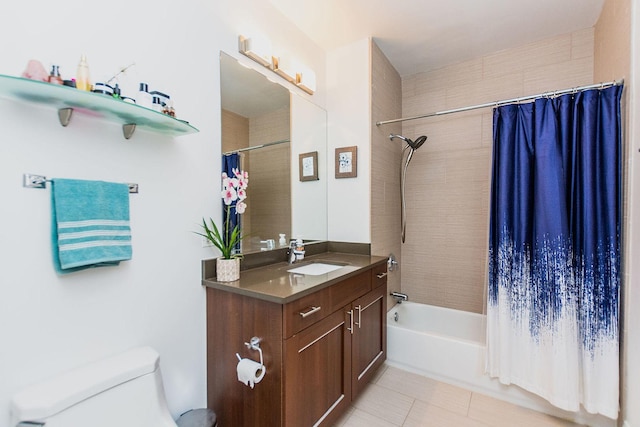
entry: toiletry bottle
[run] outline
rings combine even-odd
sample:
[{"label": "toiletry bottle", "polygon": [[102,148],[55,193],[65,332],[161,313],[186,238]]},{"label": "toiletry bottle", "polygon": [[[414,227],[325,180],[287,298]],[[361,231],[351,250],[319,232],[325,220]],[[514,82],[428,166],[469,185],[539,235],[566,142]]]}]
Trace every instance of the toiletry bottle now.
[{"label": "toiletry bottle", "polygon": [[121,99],[121,90],[117,82],[114,87],[113,97],[117,99]]},{"label": "toiletry bottle", "polygon": [[81,59],[77,69],[76,82],[76,88],[82,90],[91,91],[91,86],[89,74],[89,68],[87,62],[85,54],[81,55]]},{"label": "toiletry bottle", "polygon": [[152,109],[161,113],[162,113],[163,108],[161,98],[157,96],[153,96],[152,103]]},{"label": "toiletry bottle", "polygon": [[286,247],[287,245],[286,235],[284,234],[279,234],[279,246],[282,247]]},{"label": "toiletry bottle", "polygon": [[136,100],[136,104],[147,108],[152,108],[152,97],[148,90],[148,83],[139,83],[139,91]]},{"label": "toiletry bottle", "polygon": [[56,84],[63,85],[63,80],[60,75],[59,70],[59,66],[57,65],[53,65],[50,74],[48,78],[48,82],[51,83]]}]

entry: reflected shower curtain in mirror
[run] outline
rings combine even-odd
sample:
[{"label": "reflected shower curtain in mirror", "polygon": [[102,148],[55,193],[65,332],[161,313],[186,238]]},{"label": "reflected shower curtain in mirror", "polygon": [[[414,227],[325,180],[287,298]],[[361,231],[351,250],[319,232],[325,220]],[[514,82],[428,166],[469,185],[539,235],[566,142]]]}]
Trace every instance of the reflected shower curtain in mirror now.
[{"label": "reflected shower curtain in mirror", "polygon": [[[230,154],[222,154],[222,172],[226,173],[228,177],[234,177],[233,169],[241,169],[240,162],[240,153],[234,153]],[[235,203],[233,203],[229,212],[229,225],[228,230],[233,230],[236,225],[241,225],[241,216],[235,211]],[[222,216],[223,224],[226,224],[227,218],[227,207],[222,203]],[[239,241],[234,250],[239,253],[241,249]],[[229,237],[225,236],[225,242]]]},{"label": "reflected shower curtain in mirror", "polygon": [[487,371],[505,384],[516,384],[547,399],[552,404],[566,410],[578,411],[581,403],[588,412],[618,418],[619,345],[620,228],[621,220],[621,142],[620,107],[621,85],[605,89],[584,91],[551,99],[542,97],[529,104],[501,106],[494,110],[494,136],[489,248],[487,324]]}]

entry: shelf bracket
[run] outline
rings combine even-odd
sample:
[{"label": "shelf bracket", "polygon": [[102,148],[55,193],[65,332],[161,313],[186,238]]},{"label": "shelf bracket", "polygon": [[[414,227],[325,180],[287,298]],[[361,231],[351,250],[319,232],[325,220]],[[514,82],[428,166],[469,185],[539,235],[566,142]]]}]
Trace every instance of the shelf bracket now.
[{"label": "shelf bracket", "polygon": [[69,123],[71,119],[73,111],[73,108],[60,108],[62,109],[58,109],[58,115],[60,123],[63,127],[66,127]]},{"label": "shelf bracket", "polygon": [[134,133],[136,128],[136,124],[132,124],[124,124],[123,127],[123,134],[126,140],[130,139],[133,134]]}]

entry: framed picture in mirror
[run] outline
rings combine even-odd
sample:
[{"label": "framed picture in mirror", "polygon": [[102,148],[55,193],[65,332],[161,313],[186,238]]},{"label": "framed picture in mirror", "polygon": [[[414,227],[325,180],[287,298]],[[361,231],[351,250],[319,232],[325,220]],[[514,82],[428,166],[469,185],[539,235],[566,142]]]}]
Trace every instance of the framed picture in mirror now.
[{"label": "framed picture in mirror", "polygon": [[299,177],[300,181],[312,181],[319,180],[318,175],[318,151],[299,154]]},{"label": "framed picture in mirror", "polygon": [[349,147],[335,148],[335,178],[350,178],[357,177],[357,146],[351,146]]}]

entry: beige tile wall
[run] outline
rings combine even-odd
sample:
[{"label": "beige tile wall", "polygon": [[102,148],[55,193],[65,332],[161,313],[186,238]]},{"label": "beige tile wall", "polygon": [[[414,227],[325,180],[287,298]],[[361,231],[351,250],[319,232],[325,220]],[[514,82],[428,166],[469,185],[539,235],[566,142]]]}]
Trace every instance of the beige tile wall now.
[{"label": "beige tile wall", "polygon": [[[254,212],[250,215],[251,227],[249,239],[258,248],[261,240],[274,239],[277,245],[279,233],[284,233],[288,239],[291,234],[291,207],[290,154],[289,143],[254,150],[248,154],[251,162],[250,189],[248,204],[250,201],[248,212]],[[259,215],[254,214],[259,211]]]},{"label": "beige tile wall", "polygon": [[[244,152],[242,156],[242,168],[250,172],[247,203],[248,208],[242,219],[243,234],[247,236],[243,242],[243,250],[255,250],[261,246],[260,241],[270,239],[278,240],[278,233],[284,233],[290,237],[291,214],[290,153],[290,143]],[[274,141],[288,139],[290,134],[290,116],[288,107],[274,112],[250,119],[228,111],[222,110],[222,151],[226,152]]]},{"label": "beige tile wall", "polygon": [[[374,124],[378,121],[399,117],[401,113],[401,80],[399,75],[375,43],[371,43],[372,76],[372,128],[371,175],[371,229],[372,253],[376,255],[387,256],[392,253],[400,262],[401,255],[400,236],[400,198],[399,194],[400,178],[400,164],[401,146],[398,141],[389,141],[389,133],[400,133],[401,125],[395,124],[378,127]],[[400,271],[389,272],[388,279],[388,291],[400,291]],[[388,306],[393,305],[393,301],[389,297]]]},{"label": "beige tile wall", "polygon": [[248,147],[249,145],[249,119],[235,113],[223,109],[221,113],[221,133],[222,151],[226,152]]},{"label": "beige tile wall", "polygon": [[[251,242],[253,247],[260,247],[260,240],[273,239],[278,243],[278,233],[285,233],[289,239],[291,228],[291,199],[290,162],[290,143],[285,143],[250,151],[245,156],[250,165],[249,191],[247,200],[250,226],[248,239],[247,243]],[[290,113],[289,108],[284,108],[268,114],[250,119],[250,131],[249,138],[251,146],[288,139],[290,135]]]},{"label": "beige tile wall", "polygon": [[[401,250],[402,291],[409,295],[409,300],[475,312],[483,312],[486,286],[486,268],[492,137],[492,112],[491,108],[462,113],[403,122],[402,133],[411,139],[427,134],[428,140],[416,153],[410,165],[407,180],[407,239]],[[404,117],[517,97],[594,83],[594,29],[590,28],[488,55],[484,57],[432,71],[404,77],[402,81],[402,113]],[[374,195],[377,190],[374,177]]]},{"label": "beige tile wall", "polygon": [[607,0],[604,4],[601,14],[595,26],[594,59],[594,76],[596,82],[621,79],[629,76],[631,59],[630,53],[631,49],[631,0]]}]

